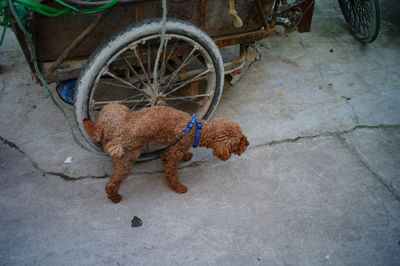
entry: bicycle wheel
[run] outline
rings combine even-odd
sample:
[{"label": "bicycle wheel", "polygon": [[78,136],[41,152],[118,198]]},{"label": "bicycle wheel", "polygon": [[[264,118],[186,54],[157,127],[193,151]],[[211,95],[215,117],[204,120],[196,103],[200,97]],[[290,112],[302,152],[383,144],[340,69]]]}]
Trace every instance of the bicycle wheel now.
[{"label": "bicycle wheel", "polygon": [[[102,107],[113,101],[117,101],[128,106],[132,111],[153,105],[156,98],[163,98],[169,106],[190,113],[196,113],[199,118],[205,119],[209,118],[215,109],[222,94],[224,74],[223,62],[218,49],[210,37],[197,27],[186,22],[173,19],[167,20],[165,42],[162,51],[158,68],[158,85],[156,89],[153,76],[157,51],[160,45],[160,34],[162,25],[160,19],[152,19],[129,26],[119,31],[97,48],[88,60],[83,69],[77,82],[74,105],[76,122],[81,133],[88,144],[96,150],[101,150],[101,146],[94,144],[83,127],[82,120],[86,118],[96,121],[98,114]],[[153,143],[145,147],[142,154],[146,157],[155,157],[162,147]]]},{"label": "bicycle wheel", "polygon": [[380,26],[380,4],[379,0],[338,0],[341,9],[344,17],[346,21],[350,26],[356,38],[357,39],[364,43],[369,43],[375,40],[379,32]]}]

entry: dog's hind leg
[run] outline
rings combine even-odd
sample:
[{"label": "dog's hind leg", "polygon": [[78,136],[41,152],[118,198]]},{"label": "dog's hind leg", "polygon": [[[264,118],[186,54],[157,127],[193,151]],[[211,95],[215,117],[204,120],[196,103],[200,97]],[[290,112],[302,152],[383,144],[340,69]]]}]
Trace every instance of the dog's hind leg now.
[{"label": "dog's hind leg", "polygon": [[186,153],[184,152],[177,151],[177,149],[169,148],[161,157],[164,167],[165,176],[167,180],[170,187],[177,193],[181,194],[187,192],[187,188],[179,182],[178,175],[178,162],[184,157]]},{"label": "dog's hind leg", "polygon": [[106,185],[105,189],[107,193],[108,197],[112,202],[117,203],[122,200],[122,196],[118,192],[121,184],[129,175],[134,165],[134,163],[138,158],[140,154],[140,151],[136,152],[123,154],[123,156],[119,158],[115,157],[111,158],[113,159],[114,171],[112,176]]}]

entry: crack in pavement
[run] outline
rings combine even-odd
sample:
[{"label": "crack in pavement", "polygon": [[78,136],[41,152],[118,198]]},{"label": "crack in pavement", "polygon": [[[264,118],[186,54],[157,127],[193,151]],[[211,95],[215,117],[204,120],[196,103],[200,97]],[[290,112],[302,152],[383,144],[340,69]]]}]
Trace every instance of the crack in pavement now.
[{"label": "crack in pavement", "polygon": [[10,147],[15,149],[30,161],[34,168],[40,172],[43,176],[50,175],[61,177],[63,180],[68,181],[74,181],[91,178],[96,179],[105,178],[109,177],[109,175],[99,176],[89,176],[73,177],[66,175],[62,173],[53,172],[49,171],[45,171],[44,169],[40,168],[36,162],[32,160],[30,156],[20,149],[16,144],[12,142],[7,140],[0,136],[0,139],[2,143]]},{"label": "crack in pavement", "polygon": [[400,196],[399,192],[397,192],[395,188],[389,184],[386,183],[383,177],[373,170],[365,160],[363,160],[361,155],[355,148],[350,146],[349,143],[346,142],[344,138],[343,138],[338,135],[339,136],[335,136],[344,147],[357,158],[362,165],[373,175],[375,179],[385,187],[399,202],[400,200]]},{"label": "crack in pavement", "polygon": [[359,123],[359,118],[355,110],[354,105],[350,103],[351,99],[351,98],[343,96],[340,96],[345,99],[348,106],[350,106],[352,110],[355,117],[355,121],[358,126]]},{"label": "crack in pavement", "polygon": [[255,148],[261,147],[269,145],[269,146],[286,143],[293,143],[303,139],[306,140],[314,139],[320,137],[325,137],[327,136],[334,137],[339,140],[340,143],[359,160],[360,163],[373,175],[375,179],[385,187],[399,202],[400,200],[400,195],[398,191],[391,185],[386,183],[383,177],[374,171],[362,157],[358,151],[347,143],[345,141],[341,136],[345,134],[351,133],[358,129],[384,129],[388,128],[393,129],[400,129],[400,125],[385,125],[381,124],[376,126],[358,125],[351,129],[342,131],[331,132],[327,132],[316,135],[310,136],[301,136],[296,138],[277,141],[272,141],[266,144],[257,145],[252,147]]},{"label": "crack in pavement", "polygon": [[[89,176],[91,175],[84,176],[74,177],[67,175],[63,173],[48,171],[46,171],[40,167],[38,165],[30,156],[23,151],[14,143],[0,136],[0,139],[3,144],[15,149],[30,161],[34,168],[40,172],[43,176],[47,175],[51,175],[61,177],[63,180],[68,181],[76,181],[86,179],[103,179],[108,178],[111,176],[106,174],[102,176]],[[179,167],[179,169],[183,169],[193,167],[199,166],[200,165],[204,162],[208,161],[210,159],[204,159],[199,161],[188,163],[190,164]],[[152,174],[163,173],[163,171],[162,170],[156,171],[148,171],[144,170],[146,171],[140,171],[135,174],[143,174],[148,175]]]},{"label": "crack in pavement", "polygon": [[261,147],[268,146],[276,145],[284,143],[292,143],[296,142],[300,140],[307,140],[316,138],[329,136],[334,137],[339,136],[345,134],[351,133],[358,129],[380,129],[389,128],[394,129],[392,128],[400,129],[400,124],[388,125],[381,124],[379,125],[374,126],[362,125],[358,125],[350,129],[341,131],[326,132],[315,135],[305,136],[301,136],[294,138],[290,138],[282,140],[274,141],[276,140],[267,143],[256,145],[251,146],[247,149],[253,149]]},{"label": "crack in pavement", "polygon": [[[374,126],[362,125],[358,125],[350,129],[342,131],[326,132],[320,134],[307,136],[301,136],[294,138],[290,138],[282,140],[274,140],[264,144],[254,145],[248,147],[248,150],[256,149],[267,146],[277,145],[285,143],[294,143],[300,140],[309,140],[321,137],[325,137],[327,136],[334,137],[338,137],[344,134],[351,133],[358,129],[380,129],[391,128],[400,129],[400,124],[388,125],[381,124]],[[43,176],[47,175],[51,175],[60,177],[66,181],[76,181],[86,179],[101,179],[110,177],[111,176],[106,174],[102,176],[85,176],[75,177],[69,176],[63,173],[54,172],[46,171],[38,166],[30,157],[30,156],[20,149],[16,144],[12,142],[7,140],[0,136],[0,140],[6,145],[17,150],[19,152],[24,156],[27,157],[34,167],[36,169],[41,172]],[[192,162],[186,165],[179,167],[179,169],[184,169],[192,167],[196,167],[201,165],[205,162],[209,161],[213,157],[209,157],[200,161]],[[157,171],[141,171],[135,174],[154,174],[163,173],[162,169]],[[395,192],[393,192],[396,198],[400,200],[400,196]],[[366,167],[375,175],[376,175],[367,164]],[[380,183],[384,181],[379,176]],[[384,184],[386,187],[388,185]],[[365,162],[362,163],[365,165]]]}]

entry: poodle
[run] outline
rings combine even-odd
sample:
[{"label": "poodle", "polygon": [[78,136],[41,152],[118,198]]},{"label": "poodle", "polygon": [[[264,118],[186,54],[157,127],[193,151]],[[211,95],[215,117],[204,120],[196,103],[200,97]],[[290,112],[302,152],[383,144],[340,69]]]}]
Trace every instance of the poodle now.
[{"label": "poodle", "polygon": [[[178,181],[178,161],[191,161],[193,154],[188,151],[193,144],[212,149],[213,155],[224,161],[230,158],[232,154],[241,155],[246,149],[249,143],[238,124],[226,118],[218,118],[210,122],[193,118],[187,113],[165,106],[156,106],[144,108],[139,111],[132,112],[124,105],[114,102],[105,106],[100,112],[96,123],[87,118],[83,120],[84,127],[94,142],[100,142],[112,159],[114,171],[105,188],[109,199],[116,204],[123,198],[118,192],[122,182],[128,177],[134,164],[140,155],[143,147],[150,142],[156,142],[167,146],[161,157],[165,172],[165,176],[170,187],[177,193],[187,193],[187,188]],[[188,129],[191,122],[193,129]]]}]

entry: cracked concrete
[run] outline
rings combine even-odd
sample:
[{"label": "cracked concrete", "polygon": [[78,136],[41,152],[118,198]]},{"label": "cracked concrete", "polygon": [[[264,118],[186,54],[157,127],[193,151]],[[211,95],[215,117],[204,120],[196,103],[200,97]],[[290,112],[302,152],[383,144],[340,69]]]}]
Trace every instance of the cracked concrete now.
[{"label": "cracked concrete", "polygon": [[[360,125],[400,124],[398,93],[396,86],[400,81],[395,62],[400,61],[400,55],[387,48],[392,46],[384,34],[378,41],[367,46],[360,45],[348,32],[340,13],[333,15],[332,10],[337,10],[337,3],[325,3],[319,13],[332,15],[328,20],[317,20],[311,33],[294,33],[287,38],[278,38],[262,41],[263,60],[255,64],[244,78],[233,88],[226,91],[215,116],[227,116],[239,122],[248,134],[252,146],[302,136],[312,136],[335,131],[342,131]],[[31,83],[26,65],[12,35],[8,34],[4,45],[1,49],[5,62],[13,62],[13,66],[5,64],[3,73],[9,77],[3,81],[4,91],[1,97],[2,109],[0,116],[0,127],[8,129],[1,132],[1,137],[16,144],[44,171],[59,173],[74,178],[85,176],[109,176],[113,172],[109,158],[83,151],[73,140],[68,127],[60,113],[40,87]],[[162,171],[160,161],[153,161],[143,164],[138,164],[133,171],[137,174],[151,171]],[[210,152],[203,150],[195,153],[194,161],[207,161],[212,159]],[[73,118],[71,106],[61,103],[72,122]],[[14,120],[6,119],[10,112],[23,119]],[[71,164],[65,166],[64,159],[71,156],[74,158]],[[44,153],[42,143],[49,143],[48,148]],[[385,42],[385,48],[379,47],[378,42]],[[326,30],[329,26],[330,35],[326,38]],[[32,141],[31,132],[35,132],[35,141]],[[370,75],[365,73],[374,73],[373,81]],[[246,114],[252,114],[249,118]]]},{"label": "cracked concrete", "polygon": [[38,166],[32,159],[31,157],[24,152],[15,144],[5,139],[0,136],[0,141],[4,144],[16,150],[22,155],[29,160],[32,166],[37,170],[44,176],[47,175],[51,175],[60,177],[66,181],[75,181],[84,179],[89,178],[106,178],[111,177],[107,175],[101,176],[92,176],[72,177],[68,176],[62,173],[61,173],[46,171]]},{"label": "cracked concrete", "polygon": [[[139,163],[121,189],[124,200],[116,205],[109,202],[104,193],[104,186],[112,171],[111,159],[82,150],[74,141],[63,117],[40,86],[31,83],[27,66],[12,34],[7,33],[5,43],[0,49],[0,141],[0,226],[0,265],[38,264],[43,265],[122,265],[138,264],[155,265],[246,265],[251,264],[274,265],[397,265],[400,252],[400,90],[399,5],[383,5],[381,33],[375,43],[363,46],[350,35],[336,1],[320,0],[317,4],[311,32],[261,41],[262,60],[254,64],[239,83],[225,91],[215,117],[227,116],[239,122],[252,143],[245,155],[222,162],[213,157],[208,149],[196,149],[193,161],[179,165],[181,180],[190,189],[186,195],[177,195],[170,190],[162,176],[162,166],[159,160]],[[136,215],[142,219],[143,227],[131,228],[130,221]],[[71,122],[73,118],[71,106],[62,103]],[[64,164],[64,159],[73,156],[72,164]]]},{"label": "cracked concrete", "polygon": [[[290,143],[305,139],[312,139],[321,137],[326,136],[334,136],[338,137],[344,134],[348,134],[353,132],[358,129],[366,129],[364,128],[373,129],[400,129],[400,125],[383,125],[371,126],[360,125],[348,130],[337,132],[325,132],[318,135],[308,136],[300,136],[293,139],[287,139],[276,141],[272,141],[268,143],[250,146],[248,149],[254,149],[261,148],[265,146],[277,145],[284,143]],[[40,172],[44,175],[49,175],[58,176],[62,178],[66,181],[75,181],[90,178],[102,179],[103,178],[108,178],[111,176],[106,174],[102,176],[85,176],[75,177],[69,176],[63,173],[52,172],[46,171],[42,169],[25,153],[15,144],[5,139],[0,136],[0,140],[5,144],[12,148],[16,149],[18,151],[24,156],[28,158],[33,166]],[[205,163],[212,158],[202,160],[196,161],[192,161],[184,165],[180,165],[178,169],[182,169],[192,167],[199,166],[203,163]],[[136,172],[136,174],[148,174],[163,173],[162,169],[154,171],[150,171]],[[398,197],[395,192],[396,197]]]},{"label": "cracked concrete", "polygon": [[[364,128],[352,134],[343,134],[339,138],[354,155],[358,157],[365,167],[371,171],[378,181],[384,185],[393,195],[396,199],[400,201],[400,166],[399,168],[400,162],[399,150],[397,145],[400,141],[400,131],[398,126],[394,127],[381,127],[374,130],[370,128]],[[378,161],[383,161],[383,164],[378,165]]]}]

